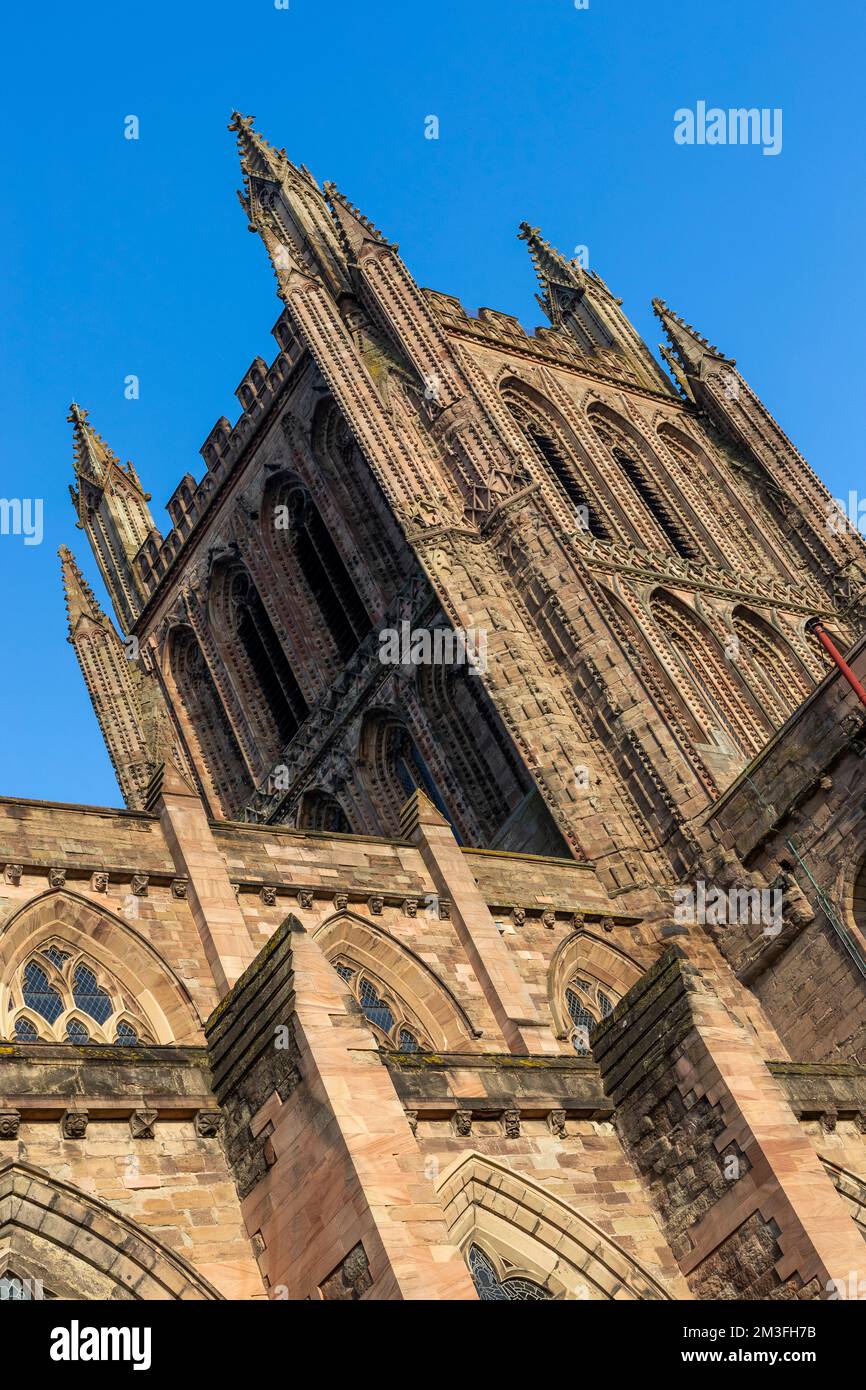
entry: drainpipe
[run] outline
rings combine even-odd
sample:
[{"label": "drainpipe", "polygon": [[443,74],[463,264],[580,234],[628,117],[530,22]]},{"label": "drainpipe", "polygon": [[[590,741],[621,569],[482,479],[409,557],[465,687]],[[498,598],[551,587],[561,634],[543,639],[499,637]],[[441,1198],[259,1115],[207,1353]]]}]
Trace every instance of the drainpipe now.
[{"label": "drainpipe", "polygon": [[831,659],[857,695],[861,703],[866,707],[866,690],[836,647],[820,620],[816,618],[809,621],[806,626],[816,637],[827,652]]}]

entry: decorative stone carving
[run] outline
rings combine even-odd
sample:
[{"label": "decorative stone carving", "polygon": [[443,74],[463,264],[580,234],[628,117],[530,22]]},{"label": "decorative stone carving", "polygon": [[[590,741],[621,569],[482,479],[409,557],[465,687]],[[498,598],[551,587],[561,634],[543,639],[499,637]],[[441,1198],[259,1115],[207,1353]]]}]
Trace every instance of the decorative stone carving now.
[{"label": "decorative stone carving", "polygon": [[134,1111],[129,1120],[130,1136],[135,1139],[153,1139],[155,1123],[158,1117],[157,1111],[146,1109]]},{"label": "decorative stone carving", "polygon": [[349,899],[348,894],[344,892],[339,892],[334,895],[333,902],[335,907],[338,911],[342,911],[348,909]]},{"label": "decorative stone carving", "polygon": [[522,927],[525,923],[526,917],[526,909],[515,905],[512,909],[511,915],[512,925],[516,928]]},{"label": "decorative stone carving", "polygon": [[297,899],[298,905],[301,910],[311,910],[313,906],[314,895],[312,889],[300,889],[297,894]]},{"label": "decorative stone carving", "polygon": [[585,924],[585,917],[583,913],[577,912],[572,915],[571,924],[572,930],[577,931],[582,930]]},{"label": "decorative stone carving", "polygon": [[91,891],[103,893],[107,891],[109,880],[109,875],[105,872],[100,871],[93,874],[91,880]]},{"label": "decorative stone carving", "polygon": [[172,894],[174,898],[183,900],[187,898],[188,888],[188,880],[184,879],[176,879],[172,881],[171,888]]},{"label": "decorative stone carving", "polygon": [[64,1112],[61,1121],[61,1133],[63,1138],[70,1139],[81,1139],[85,1138],[90,1113],[84,1109],[77,1109]]},{"label": "decorative stone carving", "polygon": [[12,1140],[17,1139],[20,1122],[20,1112],[16,1109],[4,1109],[0,1111],[0,1140]]},{"label": "decorative stone carving", "polygon": [[503,1112],[502,1119],[503,1127],[503,1131],[506,1137],[511,1138],[517,1138],[520,1134],[520,1113],[518,1109],[510,1108]]},{"label": "decorative stone carving", "polygon": [[451,920],[451,898],[440,896],[438,900],[439,920]]},{"label": "decorative stone carving", "polygon": [[65,887],[66,881],[66,869],[53,868],[48,871],[48,878],[50,887],[58,889]]},{"label": "decorative stone carving", "polygon": [[197,1111],[194,1121],[195,1133],[200,1137],[213,1138],[219,1134],[222,1119],[221,1112],[217,1110],[202,1110]]},{"label": "decorative stone carving", "polygon": [[149,876],[145,874],[133,874],[131,882],[131,891],[133,895],[142,897],[148,894]]},{"label": "decorative stone carving", "polygon": [[264,885],[260,891],[260,896],[262,904],[266,906],[275,906],[277,899],[277,890],[274,886]]},{"label": "decorative stone carving", "polygon": [[413,918],[417,917],[418,907],[418,902],[417,898],[406,898],[403,903],[403,913],[408,917]]},{"label": "decorative stone carving", "polygon": [[23,866],[20,864],[7,864],[5,868],[5,880],[8,884],[19,885],[23,872]]},{"label": "decorative stone carving", "polygon": [[384,898],[379,895],[373,895],[368,900],[368,909],[372,915],[381,915],[384,908]]},{"label": "decorative stone carving", "polygon": [[562,1109],[556,1109],[549,1112],[547,1118],[548,1127],[553,1137],[562,1138],[566,1137],[566,1112]]},{"label": "decorative stone carving", "polygon": [[822,1130],[827,1133],[835,1132],[838,1119],[838,1114],[837,1110],[833,1108],[829,1108],[820,1115],[820,1122]]},{"label": "decorative stone carving", "polygon": [[405,1113],[411,1131],[414,1137],[417,1132],[419,1113],[415,1110],[407,1110]]},{"label": "decorative stone carving", "polygon": [[548,929],[553,929],[556,924],[556,912],[550,909],[546,909],[542,914],[541,920],[544,927]]},{"label": "decorative stone carving", "polygon": [[454,1133],[459,1137],[470,1137],[472,1130],[472,1114],[471,1110],[463,1109],[457,1109],[452,1118],[452,1125]]}]

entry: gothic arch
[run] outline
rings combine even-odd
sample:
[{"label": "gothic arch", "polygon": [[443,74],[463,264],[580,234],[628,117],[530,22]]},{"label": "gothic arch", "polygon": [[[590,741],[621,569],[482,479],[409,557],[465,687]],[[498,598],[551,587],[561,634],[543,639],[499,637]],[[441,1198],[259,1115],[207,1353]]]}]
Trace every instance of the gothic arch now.
[{"label": "gothic arch", "polygon": [[[683,698],[664,664],[659,658],[639,616],[625,599],[602,584],[602,592],[625,627],[627,639],[634,650],[634,657],[626,653],[630,660],[635,661],[638,675],[653,678],[658,682],[663,699],[675,709],[687,733],[695,740],[704,741],[706,734],[689,705]],[[666,711],[661,709],[662,717],[666,717]],[[649,693],[652,699],[654,694],[650,688]]]},{"label": "gothic arch", "polygon": [[260,594],[248,570],[238,557],[216,563],[210,581],[209,615],[228,670],[234,681],[243,706],[257,731],[263,765],[268,768],[296,734],[308,713],[307,703]]},{"label": "gothic arch", "polygon": [[548,1189],[493,1159],[471,1150],[443,1171],[436,1184],[451,1239],[465,1254],[472,1243],[478,1245],[510,1278],[524,1277],[548,1289],[550,1296],[567,1300],[664,1300],[672,1297],[661,1284],[593,1223]]},{"label": "gothic arch", "polygon": [[30,1164],[8,1159],[0,1163],[0,1251],[8,1254],[12,1268],[17,1272],[19,1264],[39,1278],[55,1297],[73,1300],[220,1300],[223,1296],[185,1260],[162,1244],[153,1234],[94,1197]]},{"label": "gothic arch", "polygon": [[462,664],[436,662],[418,669],[417,684],[418,698],[435,732],[437,741],[457,774],[460,788],[477,820],[483,843],[490,846],[509,819],[533,790],[533,784],[517,756],[479,677]]},{"label": "gothic arch", "polygon": [[770,721],[759,715],[745,684],[731,661],[723,652],[716,638],[699,615],[674,596],[661,589],[656,589],[649,598],[650,613],[666,641],[677,672],[683,685],[717,728],[726,732],[734,747],[744,754],[755,753],[764,745],[771,727]]},{"label": "gothic arch", "polygon": [[810,694],[814,686],[783,635],[762,617],[739,604],[732,612],[732,627],[740,645],[738,664],[745,674],[757,698],[773,724],[780,727]]},{"label": "gothic arch", "polygon": [[315,501],[299,477],[286,471],[275,475],[266,485],[261,511],[266,542],[284,577],[288,595],[302,606],[310,634],[323,633],[331,648],[331,656],[341,663],[351,657],[371,627],[370,618],[353,579]]},{"label": "gothic arch", "polygon": [[568,426],[550,402],[531,386],[515,377],[508,377],[499,384],[500,397],[525,440],[538,471],[557,484],[571,505],[585,517],[589,534],[604,540],[612,539],[612,526],[606,503],[610,503],[607,485],[594,469]]},{"label": "gothic arch", "polygon": [[581,976],[600,986],[617,1002],[637,983],[646,969],[625,952],[582,927],[564,939],[553,954],[548,973],[548,998],[555,1036],[562,1041],[571,1035],[574,1025],[566,1003],[566,990],[575,976]]},{"label": "gothic arch", "polygon": [[352,829],[343,807],[337,797],[321,788],[311,788],[302,795],[297,814],[297,829],[314,830],[329,833],[352,834]]},{"label": "gothic arch", "polygon": [[602,443],[608,448],[624,484],[623,492],[619,498],[620,506],[640,544],[651,550],[656,549],[677,554],[686,559],[698,558],[700,552],[692,537],[696,521],[687,521],[683,509],[683,500],[674,495],[678,490],[645,438],[632,424],[602,403],[595,401],[588,406],[587,419]]},{"label": "gothic arch", "polygon": [[242,752],[193,628],[187,624],[177,624],[170,631],[167,643],[167,664],[169,678],[177,691],[179,705],[186,717],[183,731],[186,739],[196,741],[200,755],[194,762],[205,767],[223,813],[229,817],[243,806],[252,789],[252,781],[247,772]]},{"label": "gothic arch", "polygon": [[424,1036],[434,1051],[443,1052],[477,1051],[473,1040],[480,1035],[462,1007],[448,988],[428,966],[409,948],[370,921],[352,912],[343,912],[329,919],[316,929],[314,937],[329,961],[342,960],[353,963],[361,970],[365,969],[398,997],[416,1017]]},{"label": "gothic arch", "polygon": [[360,729],[358,753],[365,783],[385,828],[385,833],[396,833],[399,828],[401,808],[417,788],[422,790],[456,830],[454,818],[446,804],[432,772],[422,754],[406,720],[394,708],[382,707],[367,711]]},{"label": "gothic arch", "polygon": [[0,931],[0,1016],[5,1022],[10,1017],[10,994],[20,971],[40,945],[55,939],[67,942],[74,951],[81,951],[116,980],[134,1003],[157,1044],[195,1045],[201,1041],[201,1023],[190,995],[178,976],[148,941],[126,921],[78,894],[65,890],[49,890],[17,910]]}]

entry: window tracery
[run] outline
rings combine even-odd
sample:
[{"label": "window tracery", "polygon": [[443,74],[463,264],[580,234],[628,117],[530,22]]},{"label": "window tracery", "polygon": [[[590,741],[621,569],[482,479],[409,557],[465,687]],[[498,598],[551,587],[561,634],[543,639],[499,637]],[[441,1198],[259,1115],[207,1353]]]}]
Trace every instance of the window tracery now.
[{"label": "window tracery", "polygon": [[337,959],[331,963],[340,977],[350,989],[379,1043],[385,1049],[408,1053],[430,1050],[429,1043],[423,1038],[422,1031],[407,1007],[394,991],[388,989],[366,969],[359,969],[354,963],[344,959]]},{"label": "window tracery", "polygon": [[109,1043],[119,1046],[149,1045],[154,1041],[145,1021],[127,998],[121,986],[101,968],[63,942],[52,941],[40,946],[21,967],[10,992],[6,1033],[19,1042],[66,1041],[78,1044]]},{"label": "window tracery", "polygon": [[598,982],[588,979],[583,975],[574,975],[565,989],[565,1000],[566,1010],[573,1026],[570,1035],[570,1041],[578,1055],[591,1055],[591,1035],[596,1026],[613,1011],[618,998],[608,987],[602,987]]}]

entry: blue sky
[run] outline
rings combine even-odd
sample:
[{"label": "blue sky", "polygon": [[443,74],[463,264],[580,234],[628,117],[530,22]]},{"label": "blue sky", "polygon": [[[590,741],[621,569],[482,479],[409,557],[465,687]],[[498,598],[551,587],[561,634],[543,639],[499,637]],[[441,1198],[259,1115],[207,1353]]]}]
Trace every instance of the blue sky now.
[{"label": "blue sky", "polygon": [[[65,630],[56,547],[69,543],[100,592],[95,569],[67,498],[72,466],[67,404],[77,398],[121,459],[132,458],[150,491],[157,525],[167,530],[164,503],[185,470],[201,476],[199,448],[217,417],[239,413],[233,391],[255,354],[273,357],[272,327],[280,307],[262,246],[245,229],[233,136],[225,129],[232,107],[255,115],[262,132],[321,179],[331,179],[395,241],[419,282],[458,295],[471,312],[483,304],[517,314],[529,328],[541,321],[530,264],[515,229],[526,218],[569,255],[581,244],[653,347],[660,338],[648,302],[658,294],[730,354],[834,493],[863,488],[864,224],[863,6],[855,1],[767,0],[704,5],[691,0],[592,0],[585,11],[567,0],[293,0],[281,11],[269,0],[127,6],[95,0],[81,7],[52,0],[6,16],[4,178],[0,497],[43,497],[46,529],[41,546],[0,535],[2,715],[0,794],[117,805],[118,791]],[[673,143],[674,111],[698,102],[783,109],[783,148],[775,158],[754,147],[683,147]],[[124,140],[124,117],[140,120],[140,140]],[[124,378],[140,377],[140,399],[124,399]],[[439,117],[440,139],[424,139],[425,116]]]}]

